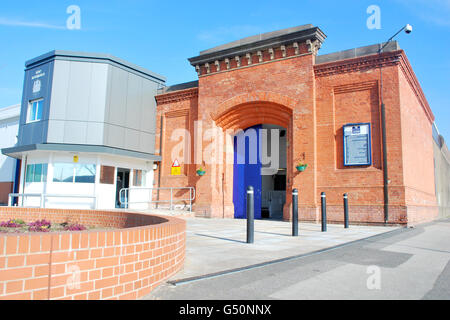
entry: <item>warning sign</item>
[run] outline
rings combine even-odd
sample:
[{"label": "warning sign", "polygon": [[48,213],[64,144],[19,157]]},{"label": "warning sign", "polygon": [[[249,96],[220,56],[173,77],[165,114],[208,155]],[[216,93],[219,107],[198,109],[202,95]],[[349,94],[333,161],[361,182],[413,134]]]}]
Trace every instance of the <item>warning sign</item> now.
[{"label": "warning sign", "polygon": [[171,167],[171,175],[180,175],[181,173],[181,168],[177,159],[176,158]]}]

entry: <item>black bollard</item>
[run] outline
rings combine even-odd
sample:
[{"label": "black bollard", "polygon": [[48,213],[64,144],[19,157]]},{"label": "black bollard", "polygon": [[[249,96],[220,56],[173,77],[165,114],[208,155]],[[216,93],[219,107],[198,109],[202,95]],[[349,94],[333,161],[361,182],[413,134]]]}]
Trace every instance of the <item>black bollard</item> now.
[{"label": "black bollard", "polygon": [[292,194],[292,236],[298,236],[298,191],[297,189],[293,189]]},{"label": "black bollard", "polygon": [[254,190],[252,186],[248,186],[247,189],[247,243],[253,243],[254,241]]},{"label": "black bollard", "polygon": [[327,231],[326,210],[326,197],[325,192],[322,192],[321,195],[321,202],[322,224],[322,232],[326,232]]},{"label": "black bollard", "polygon": [[344,226],[345,228],[349,228],[349,223],[348,206],[348,195],[346,192],[343,196],[344,208]]}]

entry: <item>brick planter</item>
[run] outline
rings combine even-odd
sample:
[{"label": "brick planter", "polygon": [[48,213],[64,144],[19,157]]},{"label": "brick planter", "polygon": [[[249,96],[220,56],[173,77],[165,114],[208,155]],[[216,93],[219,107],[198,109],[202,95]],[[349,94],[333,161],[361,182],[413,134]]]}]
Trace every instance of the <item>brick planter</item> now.
[{"label": "brick planter", "polygon": [[29,222],[39,219],[45,219],[57,223],[66,221],[114,229],[90,231],[17,234],[0,234],[0,299],[137,299],[147,294],[158,285],[177,272],[183,267],[185,255],[185,221],[177,218],[141,214],[133,212],[113,211],[14,208],[0,208],[0,221],[16,218]]}]

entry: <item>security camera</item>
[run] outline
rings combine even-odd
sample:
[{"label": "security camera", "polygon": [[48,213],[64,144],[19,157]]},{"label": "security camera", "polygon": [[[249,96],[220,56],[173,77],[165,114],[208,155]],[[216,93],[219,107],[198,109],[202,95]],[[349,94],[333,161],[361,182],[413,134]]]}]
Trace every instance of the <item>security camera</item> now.
[{"label": "security camera", "polygon": [[407,34],[411,33],[413,28],[412,27],[410,24],[407,24],[405,27],[405,31]]}]

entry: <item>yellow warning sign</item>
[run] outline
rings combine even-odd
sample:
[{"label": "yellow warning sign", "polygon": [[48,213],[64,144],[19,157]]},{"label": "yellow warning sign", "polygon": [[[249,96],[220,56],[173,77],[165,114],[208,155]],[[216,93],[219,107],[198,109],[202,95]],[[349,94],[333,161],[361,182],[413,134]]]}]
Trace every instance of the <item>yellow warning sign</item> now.
[{"label": "yellow warning sign", "polygon": [[176,158],[171,167],[171,175],[180,175],[181,173],[181,168],[177,159]]},{"label": "yellow warning sign", "polygon": [[73,161],[74,163],[78,163],[79,158],[78,155],[74,155],[73,157]]}]

